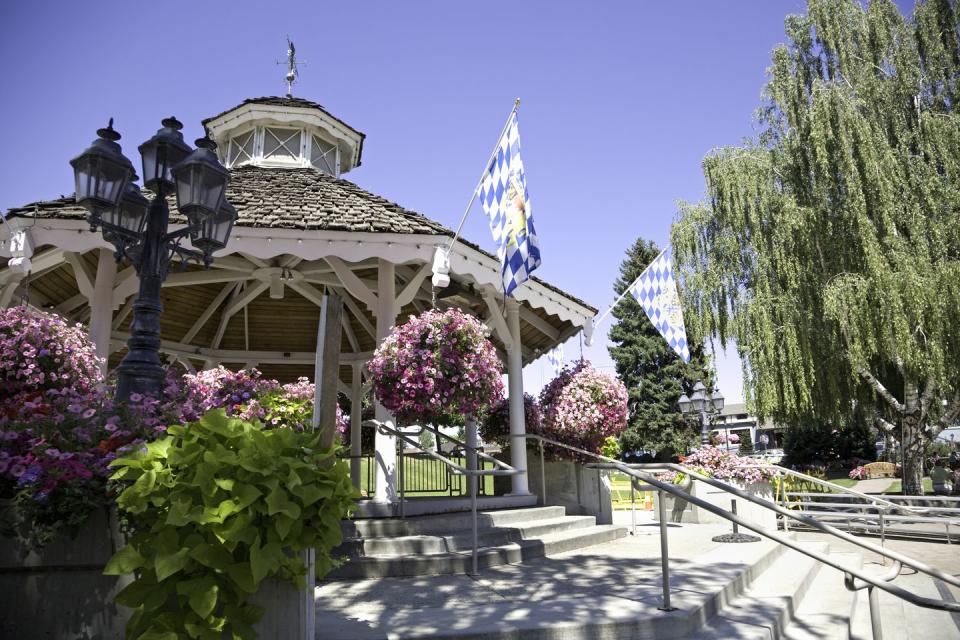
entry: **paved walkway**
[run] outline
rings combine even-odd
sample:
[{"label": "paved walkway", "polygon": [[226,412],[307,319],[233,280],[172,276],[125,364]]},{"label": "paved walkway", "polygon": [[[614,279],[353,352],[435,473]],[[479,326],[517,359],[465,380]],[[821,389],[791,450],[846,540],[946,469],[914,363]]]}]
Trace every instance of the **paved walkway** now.
[{"label": "paved walkway", "polygon": [[[661,604],[659,529],[647,513],[638,512],[637,535],[520,564],[491,567],[475,577],[461,575],[320,582],[316,592],[318,637],[333,640],[375,640],[456,628],[475,630],[546,623],[554,625],[587,620],[612,620],[639,609],[649,609],[649,616],[659,615],[655,608]],[[687,593],[691,597],[731,578],[730,572],[742,570],[743,565],[774,546],[769,541],[748,545],[729,545],[723,549],[709,538],[730,531],[726,525],[670,525],[669,549],[676,607]],[[698,562],[698,558],[711,552],[724,554],[723,561]],[[629,511],[617,513],[616,523],[630,525]]]},{"label": "paved walkway", "polygon": [[880,494],[885,492],[894,481],[894,478],[875,478],[871,479],[861,480],[851,488],[862,493],[873,494]]}]

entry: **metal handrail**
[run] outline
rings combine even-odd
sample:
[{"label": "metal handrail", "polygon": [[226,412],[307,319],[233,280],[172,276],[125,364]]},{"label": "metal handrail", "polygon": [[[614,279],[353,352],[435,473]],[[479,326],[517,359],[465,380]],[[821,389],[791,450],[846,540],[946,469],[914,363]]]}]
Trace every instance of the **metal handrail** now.
[{"label": "metal handrail", "polygon": [[[883,556],[960,588],[960,579],[901,554],[862,540],[807,516],[800,515],[752,495],[738,488],[701,474],[684,466],[675,464],[642,465],[628,464],[538,435],[530,434],[527,438],[567,449],[605,462],[603,464],[591,463],[590,468],[615,469],[696,506],[834,568],[863,582],[872,594],[874,588],[878,588],[920,607],[956,612],[960,612],[960,603],[923,597],[887,581],[841,565],[821,553],[804,547],[789,537],[766,529],[740,516],[692,495],[670,483],[659,480],[651,473],[641,470],[646,467],[663,468],[686,474],[690,477],[720,489],[745,500],[855,545]],[[664,500],[661,495],[659,502],[663,574],[663,609],[670,610],[668,547]],[[876,640],[882,639],[878,619],[873,625]]]},{"label": "metal handrail", "polygon": [[888,510],[893,509],[905,510],[917,512],[925,512],[926,508],[896,504],[890,500],[873,495],[863,493],[847,487],[788,468],[773,464],[767,465],[744,465],[745,468],[756,468],[773,469],[777,471],[779,475],[788,475],[829,487],[837,492],[856,496],[864,500],[877,504],[883,504]]},{"label": "metal handrail", "polygon": [[[417,441],[412,440],[400,429],[390,424],[374,420],[365,420],[362,425],[376,427],[380,433],[394,436],[409,445],[446,465],[452,473],[468,477],[468,482],[470,489],[472,520],[472,575],[476,575],[478,571],[478,531],[477,508],[477,476],[505,476],[516,475],[522,472],[503,462],[485,454],[474,447],[461,443],[455,438],[442,434],[474,454],[492,460],[499,469],[472,469],[464,467],[433,451],[426,449]],[[399,465],[399,476],[398,481],[400,496],[401,517],[405,517],[405,504],[403,482],[403,460],[401,451]],[[439,430],[429,429],[439,435]]]}]

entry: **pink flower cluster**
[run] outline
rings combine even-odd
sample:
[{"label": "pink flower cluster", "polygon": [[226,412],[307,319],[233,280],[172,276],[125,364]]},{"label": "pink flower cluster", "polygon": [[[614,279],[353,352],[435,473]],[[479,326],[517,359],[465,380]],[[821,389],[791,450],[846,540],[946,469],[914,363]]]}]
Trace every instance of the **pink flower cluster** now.
[{"label": "pink flower cluster", "polygon": [[[612,375],[603,373],[592,367],[588,361],[582,360],[571,367],[566,368],[541,391],[540,404],[543,415],[542,428],[538,431],[542,435],[596,453],[600,452],[606,438],[619,436],[626,428],[628,419],[628,396],[626,388],[620,380]],[[559,457],[572,457],[561,449],[552,453]],[[528,428],[533,434],[538,432]]]},{"label": "pink flower cluster", "polygon": [[863,465],[857,466],[849,472],[849,478],[858,480],[862,480],[867,478],[867,471]]},{"label": "pink flower cluster", "polygon": [[[721,448],[707,446],[699,449],[690,455],[680,457],[680,463],[684,466],[707,476],[722,480],[738,480],[748,484],[771,480],[775,471],[771,468],[764,468],[753,458],[738,455]],[[663,479],[673,481],[677,475],[673,471],[657,476]]]},{"label": "pink flower cluster", "polygon": [[[502,398],[489,411],[480,427],[480,435],[483,441],[489,443],[494,442],[502,446],[510,445],[509,398]],[[530,394],[524,392],[524,414],[526,430],[529,433],[539,433],[542,428],[542,414],[537,400]]]},{"label": "pink flower cluster", "polygon": [[368,366],[372,375],[374,392],[378,400],[403,423],[435,423],[479,414],[501,398],[503,389],[501,380],[502,368],[493,346],[487,338],[485,327],[475,318],[455,309],[443,311],[427,311],[418,316],[411,316],[405,324],[396,327],[377,349]]},{"label": "pink flower cluster", "polygon": [[81,325],[70,326],[59,316],[39,312],[27,307],[18,306],[2,310],[0,314],[0,398],[6,398],[4,406],[16,408],[17,404],[14,399],[27,402],[51,389],[70,390],[78,395],[90,392],[103,381],[99,361],[95,355],[94,345],[88,339],[85,329]]}]

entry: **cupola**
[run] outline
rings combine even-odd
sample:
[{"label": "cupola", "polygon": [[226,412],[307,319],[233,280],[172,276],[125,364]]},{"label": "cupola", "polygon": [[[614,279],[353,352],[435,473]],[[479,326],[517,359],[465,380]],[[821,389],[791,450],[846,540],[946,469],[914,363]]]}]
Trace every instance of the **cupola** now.
[{"label": "cupola", "polygon": [[289,97],[263,97],[249,99],[229,110],[203,121],[217,145],[221,161],[229,168],[250,165],[271,168],[312,168],[337,178],[360,164],[365,135],[329,113],[321,105],[301,98]]}]

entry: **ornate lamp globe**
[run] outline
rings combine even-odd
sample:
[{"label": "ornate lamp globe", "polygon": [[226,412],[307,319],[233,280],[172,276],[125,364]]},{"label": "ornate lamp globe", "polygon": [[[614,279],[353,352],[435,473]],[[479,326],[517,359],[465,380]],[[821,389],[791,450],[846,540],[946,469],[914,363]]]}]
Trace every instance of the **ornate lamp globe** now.
[{"label": "ornate lamp globe", "polygon": [[706,402],[705,386],[701,382],[697,382],[694,388],[694,392],[690,398],[690,402],[693,410],[699,412],[704,410]]},{"label": "ornate lamp globe", "polygon": [[725,399],[719,389],[715,389],[711,396],[713,408],[718,413],[722,411],[724,407],[724,403]]},{"label": "ornate lamp globe", "polygon": [[681,413],[689,413],[692,407],[691,400],[686,394],[682,394],[679,399],[678,403]]},{"label": "ornate lamp globe", "polygon": [[153,137],[138,147],[142,158],[144,185],[155,193],[169,193],[174,189],[173,167],[184,160],[190,154],[191,149],[184,141],[180,131],[183,126],[176,118],[170,117],[161,121],[162,126]]},{"label": "ornate lamp globe", "polygon": [[103,221],[114,227],[110,229],[104,228],[104,238],[111,241],[119,235],[126,236],[128,240],[136,241],[142,233],[146,222],[149,202],[142,194],[139,186],[132,182],[138,178],[134,173],[123,194],[118,205],[103,216]]},{"label": "ornate lamp globe", "polygon": [[229,180],[229,172],[219,161],[215,153],[216,145],[208,136],[196,141],[197,148],[181,162],[172,169],[176,187],[178,208],[188,219],[191,226],[199,226],[205,219],[213,217],[218,213],[223,203],[226,187]]},{"label": "ornate lamp globe", "polygon": [[234,223],[238,216],[235,208],[225,199],[216,215],[205,218],[196,227],[192,227],[190,232],[191,242],[195,248],[203,252],[206,260],[216,251],[226,247]]},{"label": "ornate lamp globe", "polygon": [[94,230],[102,218],[117,207],[124,192],[134,173],[134,169],[130,161],[122,154],[121,147],[117,142],[122,136],[112,128],[112,117],[107,127],[97,130],[98,139],[93,142],[90,147],[70,162],[74,170],[75,178],[76,202],[89,211],[91,227]]}]

